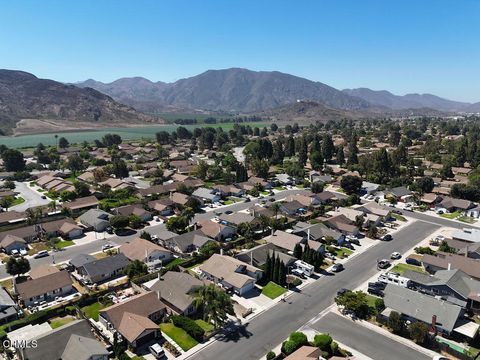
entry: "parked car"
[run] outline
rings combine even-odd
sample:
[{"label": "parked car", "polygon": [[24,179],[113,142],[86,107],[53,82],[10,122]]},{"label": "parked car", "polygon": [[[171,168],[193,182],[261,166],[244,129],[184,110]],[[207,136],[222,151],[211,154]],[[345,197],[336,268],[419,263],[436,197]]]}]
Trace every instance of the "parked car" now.
[{"label": "parked car", "polygon": [[306,275],[299,269],[294,269],[291,271],[291,275],[292,274],[301,278],[304,279],[306,278]]},{"label": "parked car", "polygon": [[270,191],[269,194],[269,196],[274,196],[275,195],[273,191]]},{"label": "parked car", "polygon": [[49,254],[47,250],[42,250],[38,252],[34,255],[35,260],[36,259],[41,258],[48,256],[49,256]]},{"label": "parked car", "polygon": [[20,257],[20,252],[17,250],[15,249],[11,251],[11,256],[16,257]]},{"label": "parked car", "polygon": [[342,245],[343,247],[353,250],[355,249],[351,243],[347,241],[348,242],[344,242]]},{"label": "parked car", "polygon": [[154,221],[159,222],[160,222],[160,220],[159,216],[154,216],[153,219]]},{"label": "parked car", "polygon": [[249,197],[247,197],[244,201],[245,203],[246,201],[246,203],[251,201]]},{"label": "parked car", "polygon": [[275,197],[274,199],[273,197],[268,200],[271,202],[275,202]]},{"label": "parked car", "polygon": [[234,211],[229,210],[225,211],[226,216],[227,215],[230,215],[234,213],[232,212]]},{"label": "parked car", "polygon": [[390,265],[390,261],[386,260],[387,259],[383,259],[379,261],[378,260],[377,267],[381,269],[385,269],[389,267]]},{"label": "parked car", "polygon": [[404,208],[405,211],[409,211],[412,212],[413,210],[413,205],[411,204],[407,204]]},{"label": "parked car", "polygon": [[102,251],[106,251],[114,247],[112,244],[108,243],[107,243],[103,245],[102,246]]},{"label": "parked car", "polygon": [[396,260],[401,258],[403,256],[398,252],[393,252],[390,257],[391,259]]},{"label": "parked car", "polygon": [[340,272],[344,270],[344,268],[343,264],[339,263],[332,265],[332,271],[335,272]]},{"label": "parked car", "polygon": [[407,257],[409,258],[406,258],[405,262],[408,264],[412,265],[421,266],[421,262],[415,258]]},{"label": "parked car", "polygon": [[385,296],[384,295],[383,291],[381,289],[374,287],[368,287],[367,292],[370,294],[375,295],[381,297]]},{"label": "parked car", "polygon": [[337,296],[340,296],[349,291],[351,290],[344,288],[342,288],[337,291]]},{"label": "parked car", "polygon": [[105,231],[109,234],[114,234],[114,231],[112,227],[111,226],[107,226],[109,227],[106,227]]},{"label": "parked car", "polygon": [[354,236],[350,236],[350,235],[345,238],[349,241],[347,242],[349,242],[356,245],[360,245],[360,242],[358,238]]},{"label": "parked car", "polygon": [[382,239],[384,241],[389,241],[393,240],[393,239],[392,235],[388,234],[387,234],[383,236]]},{"label": "parked car", "polygon": [[154,345],[149,346],[149,350],[151,354],[156,358],[154,359],[162,359],[166,358],[166,355],[163,348],[158,343],[152,344]]},{"label": "parked car", "polygon": [[333,260],[337,259],[336,258],[332,253],[326,252],[325,255],[326,258]]},{"label": "parked car", "polygon": [[378,281],[376,282],[370,282],[368,283],[368,287],[377,288],[381,290],[384,290],[386,287],[386,283]]}]

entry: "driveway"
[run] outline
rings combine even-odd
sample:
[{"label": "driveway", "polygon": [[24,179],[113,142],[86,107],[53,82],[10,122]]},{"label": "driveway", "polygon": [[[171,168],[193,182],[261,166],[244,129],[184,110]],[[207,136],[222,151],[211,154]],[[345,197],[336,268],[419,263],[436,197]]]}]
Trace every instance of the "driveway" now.
[{"label": "driveway", "polygon": [[328,333],[335,339],[353,349],[373,359],[406,360],[427,360],[431,358],[419,352],[414,349],[372,330],[334,313],[329,313],[311,326],[311,327],[320,332],[324,333]]},{"label": "driveway", "polygon": [[42,199],[42,195],[28,187],[25,183],[19,182],[15,182],[16,187],[15,191],[26,201],[21,204],[11,207],[11,210],[13,210],[21,212],[27,210],[28,208],[46,205],[50,203],[50,199]]}]

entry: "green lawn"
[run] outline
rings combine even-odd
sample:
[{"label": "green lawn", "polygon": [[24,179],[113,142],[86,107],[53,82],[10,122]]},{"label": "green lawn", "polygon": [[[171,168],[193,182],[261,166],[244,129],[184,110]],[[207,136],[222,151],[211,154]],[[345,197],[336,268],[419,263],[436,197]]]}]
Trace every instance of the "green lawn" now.
[{"label": "green lawn", "polygon": [[214,327],[212,324],[208,323],[201,319],[198,319],[194,321],[205,331],[205,334],[211,333],[214,329]]},{"label": "green lawn", "polygon": [[171,269],[177,265],[179,265],[185,262],[187,260],[180,258],[176,258],[170,262],[164,267],[167,269]]},{"label": "green lawn", "polygon": [[474,218],[467,216],[459,216],[457,220],[467,223],[471,224],[476,222],[475,221]]},{"label": "green lawn", "polygon": [[375,303],[378,298],[379,300],[379,297],[373,296],[369,294],[366,294],[366,296],[367,302],[369,307],[375,308]]},{"label": "green lawn", "polygon": [[50,325],[52,329],[55,329],[67,324],[75,320],[75,317],[71,316],[66,316],[62,317],[57,317],[50,320]]},{"label": "green lawn", "polygon": [[422,273],[425,273],[424,269],[421,267],[409,264],[396,264],[391,270],[392,272],[396,272],[400,274],[403,274],[406,270],[410,270]]},{"label": "green lawn", "polygon": [[408,220],[403,216],[395,213],[391,213],[391,216],[397,220],[400,221],[405,222]]},{"label": "green lawn", "polygon": [[285,189],[285,187],[281,186],[277,186],[273,188],[280,191],[286,190]]},{"label": "green lawn", "polygon": [[224,200],[224,205],[230,205],[234,204],[234,201],[230,200],[226,200],[225,202]]},{"label": "green lawn", "polygon": [[337,249],[335,252],[336,257],[340,258],[344,258],[350,256],[353,252],[352,250],[345,248],[339,248],[341,249]]},{"label": "green lawn", "polygon": [[26,201],[21,197],[16,197],[10,206],[15,206],[23,203]]},{"label": "green lawn", "polygon": [[111,208],[118,207],[120,206],[133,204],[139,202],[139,198],[135,197],[136,196],[132,196],[124,199],[121,199],[107,198],[100,200],[100,203],[101,207],[108,208],[106,207]]},{"label": "green lawn", "polygon": [[71,240],[60,240],[56,245],[57,248],[60,249],[74,245],[74,242]]},{"label": "green lawn", "polygon": [[189,335],[182,329],[177,327],[172,323],[164,323],[160,324],[160,328],[162,332],[163,332],[182,348],[185,351],[187,351],[199,343]]},{"label": "green lawn", "polygon": [[261,191],[260,194],[264,196],[268,196],[269,194],[269,192],[267,191]]},{"label": "green lawn", "polygon": [[275,283],[270,281],[267,285],[263,287],[262,291],[262,295],[263,294],[271,299],[274,299],[283,294],[287,291],[286,289],[280,286]]},{"label": "green lawn", "polygon": [[111,305],[111,303],[109,304],[105,304],[105,305],[98,302],[89,305],[81,308],[81,309],[85,314],[86,317],[94,319],[96,321],[98,321],[99,316],[99,312],[103,309]]},{"label": "green lawn", "polygon": [[454,219],[461,215],[461,212],[459,211],[454,211],[456,212],[446,214],[442,214],[439,216],[449,219]]}]

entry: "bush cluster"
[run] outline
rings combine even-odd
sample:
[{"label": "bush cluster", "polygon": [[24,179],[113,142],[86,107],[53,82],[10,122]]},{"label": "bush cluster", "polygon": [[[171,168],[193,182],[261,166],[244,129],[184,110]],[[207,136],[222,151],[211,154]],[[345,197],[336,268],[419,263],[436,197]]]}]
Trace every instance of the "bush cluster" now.
[{"label": "bush cluster", "polygon": [[185,316],[177,315],[172,315],[171,319],[174,325],[181,328],[185,331],[193,338],[199,342],[203,341],[204,336],[205,332],[195,321]]}]

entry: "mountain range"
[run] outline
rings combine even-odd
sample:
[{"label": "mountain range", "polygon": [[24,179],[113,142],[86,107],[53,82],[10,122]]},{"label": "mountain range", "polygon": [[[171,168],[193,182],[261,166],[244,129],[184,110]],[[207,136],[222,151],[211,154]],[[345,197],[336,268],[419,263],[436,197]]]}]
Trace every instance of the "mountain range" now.
[{"label": "mountain range", "polygon": [[0,132],[8,135],[18,122],[22,120],[43,120],[47,121],[58,120],[65,122],[72,121],[76,123],[120,124],[133,123],[158,122],[153,116],[141,113],[131,107],[117,102],[109,96],[91,88],[81,88],[46,79],[40,79],[27,72],[11,70],[0,70]]},{"label": "mountain range", "polygon": [[159,112],[171,109],[196,109],[237,112],[257,112],[276,108],[301,100],[318,102],[330,108],[351,111],[374,111],[418,109],[426,108],[447,112],[480,112],[480,103],[474,104],[449,100],[430,94],[408,94],[404,96],[395,95],[387,91],[377,91],[364,88],[339,90],[322,83],[275,71],[254,71],[238,68],[219,70],[209,70],[201,74],[171,83],[153,82],[142,77],[122,78],[110,83],[104,83],[93,80],[89,80],[75,84],[81,87],[90,87],[109,95],[118,101],[145,112]]}]

